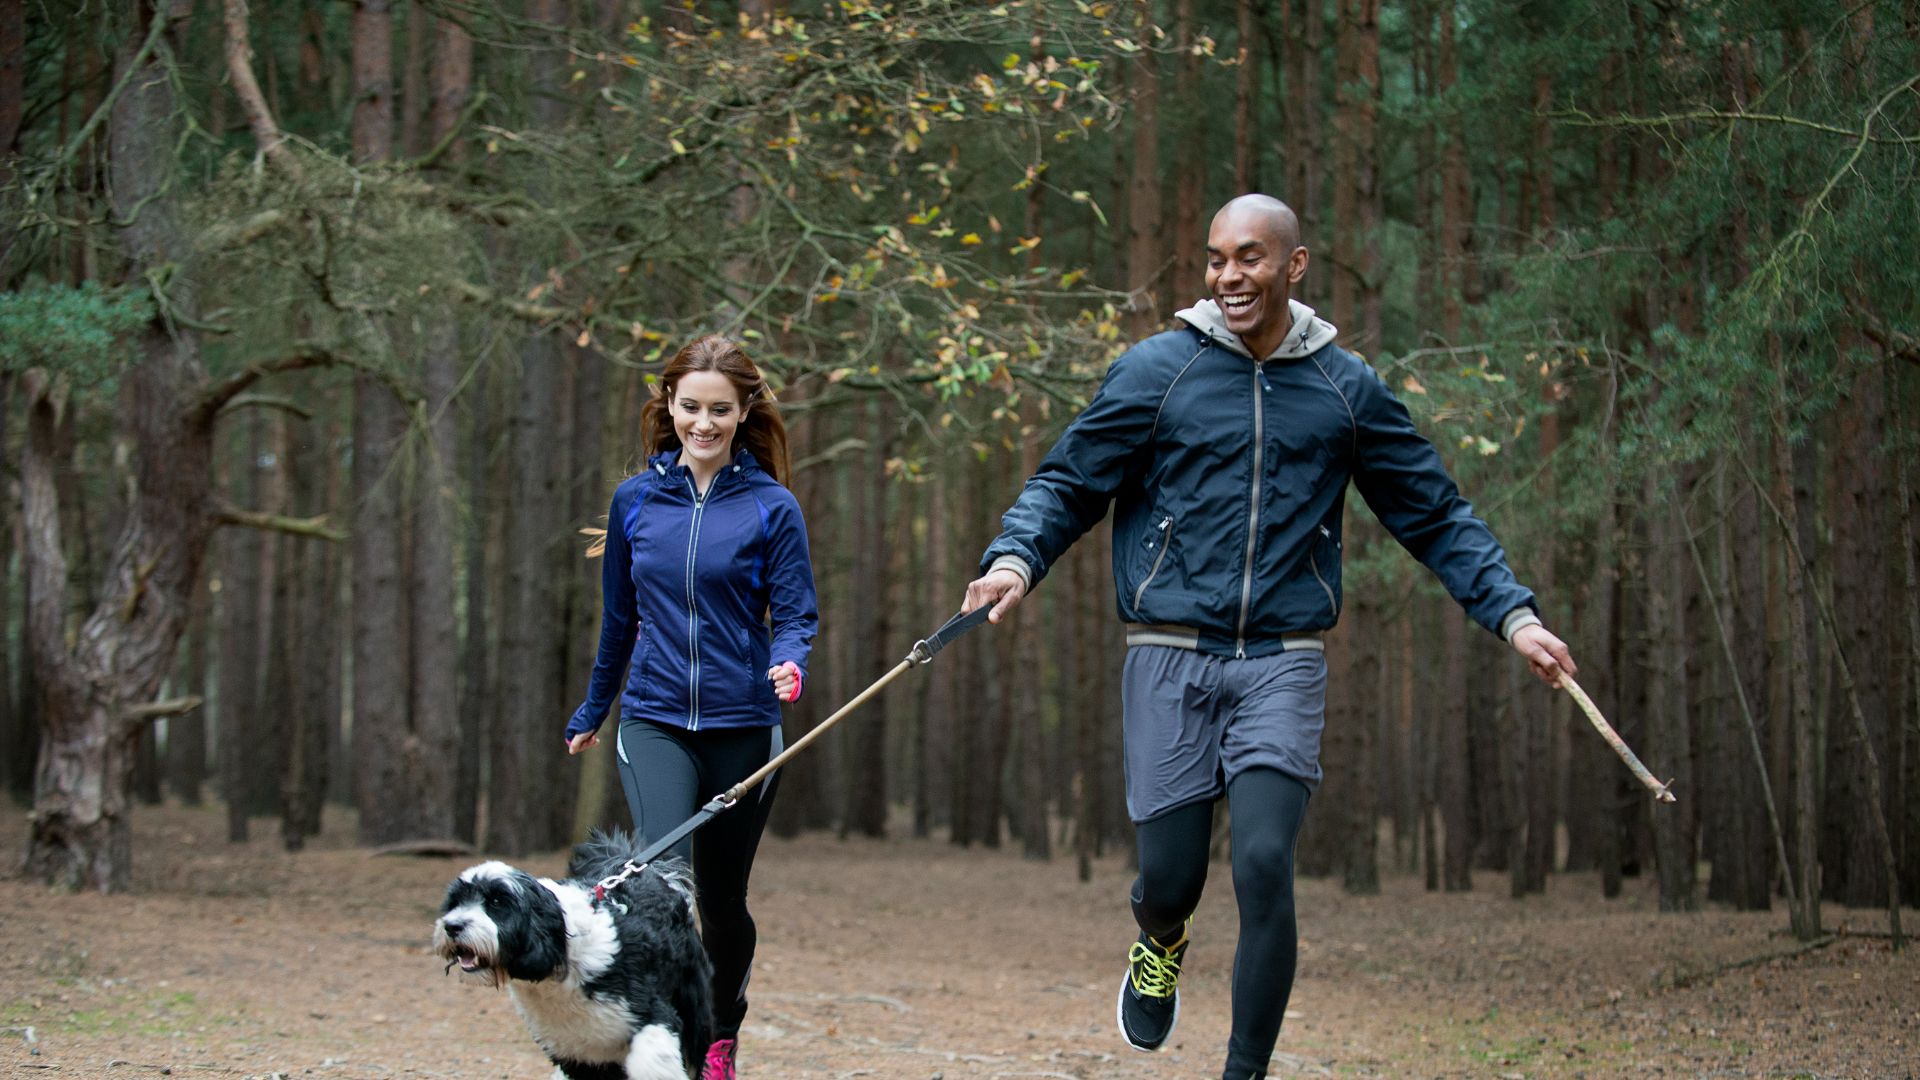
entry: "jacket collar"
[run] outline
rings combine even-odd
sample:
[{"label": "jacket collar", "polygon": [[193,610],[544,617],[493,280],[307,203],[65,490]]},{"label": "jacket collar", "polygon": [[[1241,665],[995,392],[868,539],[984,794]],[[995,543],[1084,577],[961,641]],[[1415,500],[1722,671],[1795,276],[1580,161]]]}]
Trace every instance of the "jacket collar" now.
[{"label": "jacket collar", "polygon": [[[1316,315],[1313,309],[1296,300],[1289,299],[1289,313],[1293,320],[1291,328],[1278,347],[1261,360],[1302,358],[1332,342],[1338,334],[1334,325]],[[1213,299],[1205,299],[1176,313],[1176,317],[1224,348],[1251,359],[1253,355],[1240,337],[1227,328],[1224,314]]]},{"label": "jacket collar", "polygon": [[[660,452],[649,459],[647,467],[663,479],[677,480],[689,474],[687,467],[678,463],[679,449],[675,448]],[[737,474],[744,478],[761,471],[757,460],[750,450],[743,447],[737,449],[730,465],[722,470],[721,475],[730,473]],[[716,476],[715,483],[720,479]]]}]

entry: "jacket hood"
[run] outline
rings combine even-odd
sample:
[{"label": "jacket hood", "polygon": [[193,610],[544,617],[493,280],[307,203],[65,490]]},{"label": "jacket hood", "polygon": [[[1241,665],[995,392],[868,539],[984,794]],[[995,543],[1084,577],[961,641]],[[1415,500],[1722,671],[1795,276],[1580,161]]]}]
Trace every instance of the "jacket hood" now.
[{"label": "jacket hood", "polygon": [[[1336,326],[1317,316],[1313,309],[1296,300],[1289,299],[1289,313],[1293,320],[1290,330],[1279,346],[1267,356],[1259,359],[1290,359],[1308,356],[1333,341],[1337,335]],[[1219,344],[1238,354],[1252,358],[1252,353],[1239,336],[1228,329],[1224,315],[1216,301],[1204,298],[1193,306],[1176,312],[1176,317]]]}]

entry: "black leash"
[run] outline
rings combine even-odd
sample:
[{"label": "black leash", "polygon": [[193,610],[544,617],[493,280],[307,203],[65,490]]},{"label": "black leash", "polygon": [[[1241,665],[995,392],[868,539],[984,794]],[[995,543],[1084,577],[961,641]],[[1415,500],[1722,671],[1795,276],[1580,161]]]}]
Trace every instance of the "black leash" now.
[{"label": "black leash", "polygon": [[895,678],[912,666],[929,663],[935,654],[985,621],[993,605],[987,604],[970,613],[956,614],[930,636],[915,643],[907,656],[879,679],[754,773],[712,799],[691,817],[652,843],[635,858],[626,862],[620,872],[602,880],[592,890],[596,902],[604,900],[609,892],[719,814],[735,806],[743,796],[842,719],[874,696]]}]

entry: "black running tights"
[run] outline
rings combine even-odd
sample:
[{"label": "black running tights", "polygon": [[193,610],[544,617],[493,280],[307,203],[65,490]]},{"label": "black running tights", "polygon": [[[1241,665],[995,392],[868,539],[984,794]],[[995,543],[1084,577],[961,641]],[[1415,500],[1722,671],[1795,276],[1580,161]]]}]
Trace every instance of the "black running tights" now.
[{"label": "black running tights", "polygon": [[[636,833],[644,841],[660,837],[688,819],[709,800],[750,775],[780,751],[780,731],[776,726],[691,732],[634,718],[621,721],[617,746],[618,769]],[[690,861],[694,871],[702,937],[712,963],[716,1038],[735,1037],[747,1011],[746,990],[757,940],[755,924],[746,904],[749,874],[767,820],[779,776],[777,772],[733,808],[718,814],[668,853]]]},{"label": "black running tights", "polygon": [[[1297,930],[1293,880],[1295,844],[1310,793],[1303,783],[1275,770],[1257,767],[1239,775],[1228,785],[1233,875],[1240,925],[1232,979],[1232,1027],[1225,1074],[1231,1077],[1264,1075],[1278,1037],[1297,967]],[[1205,884],[1213,817],[1212,802],[1185,805],[1136,826],[1140,871],[1132,889],[1132,907],[1139,926],[1161,942],[1172,942],[1198,905]]]}]

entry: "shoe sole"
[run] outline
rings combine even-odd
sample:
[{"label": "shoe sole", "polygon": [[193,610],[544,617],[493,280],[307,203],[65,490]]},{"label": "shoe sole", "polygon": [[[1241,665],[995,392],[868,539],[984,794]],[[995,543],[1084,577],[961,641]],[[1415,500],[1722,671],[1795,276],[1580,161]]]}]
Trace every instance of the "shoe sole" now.
[{"label": "shoe sole", "polygon": [[1166,1031],[1160,1042],[1150,1046],[1138,1043],[1129,1035],[1124,1019],[1124,1005],[1129,988],[1130,972],[1123,975],[1123,981],[1116,1002],[1116,1025],[1124,1041],[1136,1051],[1147,1053],[1158,1052],[1170,1038],[1177,1025],[1180,1008],[1179,995],[1175,990],[1173,1014]]}]

